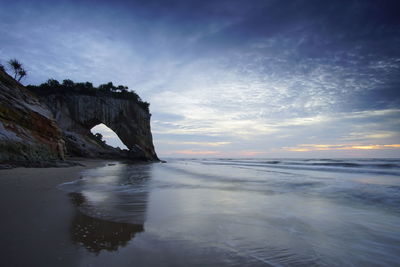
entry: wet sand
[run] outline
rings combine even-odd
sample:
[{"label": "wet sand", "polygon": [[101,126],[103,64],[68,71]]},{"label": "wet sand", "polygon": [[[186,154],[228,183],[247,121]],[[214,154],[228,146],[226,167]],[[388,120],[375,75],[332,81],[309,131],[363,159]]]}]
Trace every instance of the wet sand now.
[{"label": "wet sand", "polygon": [[0,170],[0,208],[1,212],[0,227],[0,265],[5,266],[76,266],[79,259],[79,247],[71,241],[70,226],[76,211],[68,195],[60,191],[56,186],[61,183],[78,179],[81,171],[90,168],[106,165],[108,161],[102,160],[85,160],[79,162],[86,166],[81,166],[58,168],[20,168]]},{"label": "wet sand", "polygon": [[74,266],[78,267],[141,266],[347,266],[397,266],[400,253],[398,227],[400,223],[398,190],[399,186],[399,160],[361,160],[352,161],[322,160],[272,160],[249,159],[245,160],[169,160],[167,164],[130,164],[114,161],[100,161],[84,162],[88,167],[0,170],[0,201],[1,205],[0,260],[1,266]]}]

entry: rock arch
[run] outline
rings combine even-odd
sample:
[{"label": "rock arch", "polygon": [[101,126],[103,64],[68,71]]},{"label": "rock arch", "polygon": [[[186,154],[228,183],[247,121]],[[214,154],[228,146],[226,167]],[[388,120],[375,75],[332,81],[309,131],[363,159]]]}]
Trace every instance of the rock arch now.
[{"label": "rock arch", "polygon": [[[127,149],[127,148],[122,142],[115,132],[111,129],[102,123],[95,126],[90,130],[93,135],[95,135],[99,133],[102,137],[102,141],[108,145],[113,147],[116,148]],[[98,138],[99,137],[95,138],[98,139]]]},{"label": "rock arch", "polygon": [[[67,153],[84,156],[98,156],[104,154],[124,156],[131,158],[143,158],[149,160],[159,160],[155,152],[151,133],[150,120],[151,114],[138,105],[134,100],[115,98],[111,96],[91,95],[75,94],[52,94],[41,97],[52,112],[56,120],[63,132],[66,140],[67,148]],[[116,149],[100,147],[93,142],[90,130],[95,126],[102,123],[114,131],[129,150],[119,153]]]}]

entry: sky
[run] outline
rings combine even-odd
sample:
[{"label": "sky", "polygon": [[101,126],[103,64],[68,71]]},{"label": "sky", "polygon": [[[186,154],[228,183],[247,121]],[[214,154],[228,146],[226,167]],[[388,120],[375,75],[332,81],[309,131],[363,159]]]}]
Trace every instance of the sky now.
[{"label": "sky", "polygon": [[[77,82],[90,81],[97,85],[111,81],[115,84],[123,84],[134,90],[146,101],[150,102],[152,132],[156,151],[161,158],[176,157],[262,157],[267,158],[296,157],[400,157],[400,15],[400,1],[377,1],[261,0],[184,1],[174,0],[105,1],[97,0],[66,1],[42,0],[28,1],[0,0],[0,62],[4,64],[11,58],[18,58],[29,72],[22,84],[39,84],[50,78],[61,80],[71,79]],[[122,146],[106,126],[97,126],[109,144]]]}]

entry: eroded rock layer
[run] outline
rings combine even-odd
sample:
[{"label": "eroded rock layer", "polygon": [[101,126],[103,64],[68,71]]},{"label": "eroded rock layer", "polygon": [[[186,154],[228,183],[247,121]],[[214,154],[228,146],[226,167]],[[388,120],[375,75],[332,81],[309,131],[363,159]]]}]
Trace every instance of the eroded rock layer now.
[{"label": "eroded rock layer", "polygon": [[8,162],[17,163],[23,165],[36,165],[42,162],[58,160],[64,159],[65,146],[60,128],[57,125],[51,113],[46,106],[41,103],[37,97],[6,73],[0,70],[0,162]]}]

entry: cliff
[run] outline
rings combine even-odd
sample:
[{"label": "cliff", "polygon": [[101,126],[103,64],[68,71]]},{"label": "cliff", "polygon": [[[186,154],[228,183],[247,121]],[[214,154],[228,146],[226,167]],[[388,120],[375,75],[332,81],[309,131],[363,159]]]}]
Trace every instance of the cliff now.
[{"label": "cliff", "polygon": [[0,162],[7,162],[20,165],[41,165],[46,162],[64,159],[65,146],[62,137],[62,133],[60,129],[57,125],[49,109],[39,101],[37,97],[6,73],[0,70]]},{"label": "cliff", "polygon": [[[93,87],[91,83],[77,83],[67,80],[67,84],[60,85],[56,80],[50,80],[46,83],[39,86],[32,86],[24,87],[5,72],[0,71],[0,163],[10,162],[19,165],[46,165],[49,161],[63,160],[66,155],[73,156],[103,158],[124,158],[138,160],[159,161],[154,149],[150,125],[149,104],[142,101],[138,95],[124,86],[115,87],[109,83],[100,88]],[[124,150],[113,148],[96,139],[90,131],[95,126],[101,123],[105,124],[115,132],[129,150]]]},{"label": "cliff", "polygon": [[[150,125],[150,115],[149,111],[140,106],[138,102],[128,99],[119,98],[103,94],[100,92],[88,95],[71,90],[71,92],[66,92],[45,94],[40,96],[41,101],[47,105],[51,111],[62,131],[67,148],[68,153],[72,155],[88,157],[119,157],[132,159],[149,160],[159,160],[154,149]],[[129,151],[120,150],[107,146],[102,145],[95,141],[90,131],[96,125],[103,123],[113,130],[127,147]]]}]

